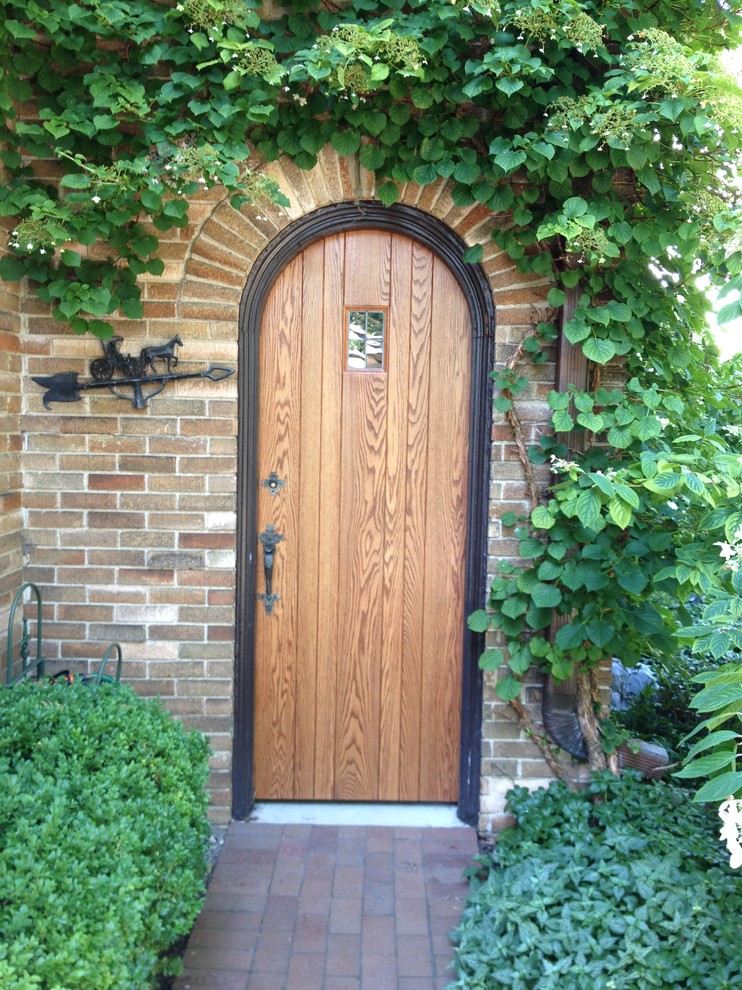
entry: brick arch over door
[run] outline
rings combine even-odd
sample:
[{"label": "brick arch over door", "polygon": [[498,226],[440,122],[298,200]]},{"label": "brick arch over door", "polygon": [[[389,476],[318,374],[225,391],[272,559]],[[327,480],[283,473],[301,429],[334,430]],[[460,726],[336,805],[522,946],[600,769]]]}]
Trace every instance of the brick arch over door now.
[{"label": "brick arch over door", "polygon": [[[375,190],[374,177],[352,156],[345,159],[329,148],[318,155],[318,164],[310,171],[303,171],[284,158],[261,170],[275,181],[291,202],[286,208],[264,203],[248,204],[239,211],[232,208],[226,195],[215,190],[194,209],[194,224],[182,233],[191,235],[189,241],[171,245],[173,276],[179,267],[176,313],[181,320],[208,320],[210,339],[236,340],[236,317],[248,273],[262,252],[289,224],[322,207],[342,203],[374,201]],[[510,224],[509,213],[495,214],[480,204],[458,207],[451,198],[454,184],[444,179],[425,187],[410,183],[400,187],[400,205],[411,207],[440,221],[468,246],[483,244],[481,268],[496,299],[499,325],[526,326],[532,322],[532,305],[543,305],[550,283],[518,272],[514,262],[490,239],[494,228]]]},{"label": "brick arch over door", "polygon": [[[174,316],[189,338],[187,360],[233,362],[237,354],[240,303],[253,266],[264,251],[278,243],[280,234],[291,224],[329,205],[354,204],[357,210],[375,199],[374,177],[360,166],[355,157],[345,158],[328,149],[319,154],[316,168],[304,172],[284,158],[264,168],[291,201],[287,209],[265,204],[247,204],[239,211],[232,208],[224,191],[210,190],[192,205],[191,224],[165,246],[166,272],[162,279],[153,281],[145,309],[153,307],[147,333],[154,339],[160,339],[158,299],[174,299]],[[549,281],[520,273],[512,260],[491,239],[494,228],[510,224],[509,214],[493,214],[479,204],[459,208],[452,199],[453,183],[443,180],[424,188],[411,183],[400,188],[400,204],[439,220],[464,246],[483,244],[483,259],[479,267],[489,295],[496,304],[498,321],[496,365],[506,361],[535,321],[547,318]],[[512,542],[500,530],[495,503],[504,498],[507,508],[525,507],[526,489],[507,426],[496,421],[493,432],[489,545],[489,556],[513,556]],[[530,400],[524,409],[527,434],[534,435],[549,416],[544,398],[549,373],[544,368],[529,394],[538,401]],[[226,775],[233,776],[233,742],[224,734],[217,739],[220,783],[214,784],[226,797],[230,790]],[[486,726],[492,718],[508,721],[508,716],[489,696],[483,707]],[[488,785],[487,800],[499,807],[499,786]],[[473,765],[468,768],[470,782],[478,781],[481,767]],[[481,769],[485,779],[492,773],[487,751]],[[476,815],[477,796],[473,785],[471,815]],[[483,730],[485,738],[497,735],[495,728]],[[248,800],[244,793],[235,804],[236,810]]]}]

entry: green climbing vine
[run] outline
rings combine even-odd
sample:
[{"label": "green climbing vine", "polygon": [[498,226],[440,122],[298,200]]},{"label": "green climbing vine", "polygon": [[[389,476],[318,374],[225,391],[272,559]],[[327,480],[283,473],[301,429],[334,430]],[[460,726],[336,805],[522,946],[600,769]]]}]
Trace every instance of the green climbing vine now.
[{"label": "green climbing vine", "polygon": [[[501,670],[497,689],[503,699],[517,700],[525,671],[534,663],[558,677],[592,678],[599,663],[616,654],[628,663],[653,650],[670,651],[692,626],[682,611],[688,596],[737,596],[742,579],[723,548],[742,542],[739,366],[720,367],[705,329],[707,302],[697,283],[702,273],[722,291],[724,320],[742,313],[742,234],[739,178],[742,95],[719,61],[722,51],[740,42],[740,0],[699,4],[691,0],[627,0],[621,5],[573,0],[322,0],[293,3],[263,18],[257,0],[90,0],[60,4],[47,0],[5,0],[0,33],[0,103],[3,109],[1,215],[9,219],[10,239],[0,274],[7,281],[26,277],[56,318],[78,331],[110,336],[113,318],[142,316],[139,277],[161,274],[160,236],[187,224],[190,199],[200,187],[219,185],[238,207],[249,200],[282,198],[260,165],[284,154],[306,170],[328,144],[376,173],[378,199],[393,205],[403,184],[450,180],[455,205],[482,204],[502,218],[494,237],[522,272],[550,278],[549,304],[558,310],[572,293],[577,301],[563,332],[599,369],[616,358],[627,370],[628,388],[551,393],[554,434],[523,455],[533,463],[550,463],[555,474],[549,492],[532,489],[530,513],[501,519],[520,542],[522,565],[502,561],[487,607],[470,618],[474,629],[497,628],[502,641],[483,656],[484,667]],[[523,363],[497,372],[497,407],[518,431],[517,402],[530,377]],[[518,357],[543,362],[557,334],[548,322],[529,335]],[[711,651],[742,647],[738,621],[716,625]],[[62,167],[59,181],[44,180],[46,161]],[[584,434],[578,450],[562,442],[564,435]],[[606,747],[596,741],[590,759],[597,766]],[[555,613],[563,619],[556,636],[547,635]],[[466,254],[473,263],[483,255],[479,245]]]}]

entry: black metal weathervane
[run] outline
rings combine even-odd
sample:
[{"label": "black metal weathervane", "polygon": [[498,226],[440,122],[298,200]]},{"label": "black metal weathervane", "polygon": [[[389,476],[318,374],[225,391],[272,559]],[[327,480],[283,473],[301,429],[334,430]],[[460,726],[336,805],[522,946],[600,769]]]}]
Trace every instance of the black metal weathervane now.
[{"label": "black metal weathervane", "polygon": [[55,375],[33,377],[33,381],[47,389],[42,401],[47,409],[52,402],[72,402],[81,400],[81,391],[106,388],[115,396],[129,400],[136,409],[145,408],[149,399],[161,392],[169,382],[188,379],[206,378],[214,382],[224,380],[234,374],[234,369],[217,366],[212,366],[199,372],[176,373],[171,370],[179,364],[175,348],[184,345],[179,336],[172,337],[166,344],[141,348],[139,356],[120,353],[123,338],[115,335],[102,343],[104,357],[93,360],[90,364],[91,382],[78,382],[78,372],[61,372]]}]

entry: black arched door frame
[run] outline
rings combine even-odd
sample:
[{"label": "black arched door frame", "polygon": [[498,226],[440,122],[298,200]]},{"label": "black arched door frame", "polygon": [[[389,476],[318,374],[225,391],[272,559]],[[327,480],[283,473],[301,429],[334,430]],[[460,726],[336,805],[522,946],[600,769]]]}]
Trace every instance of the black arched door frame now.
[{"label": "black arched door frame", "polygon": [[[240,309],[239,364],[239,447],[238,451],[235,697],[235,723],[233,745],[233,817],[246,818],[254,800],[252,765],[256,564],[258,468],[259,333],[263,310],[270,289],[283,268],[308,245],[324,237],[349,230],[370,229],[385,230],[417,240],[439,256],[454,274],[468,303],[472,326],[469,488],[466,553],[465,607],[466,615],[483,605],[487,589],[487,551],[492,405],[492,383],[490,375],[494,362],[495,312],[490,286],[481,267],[463,261],[467,246],[456,233],[439,220],[414,208],[401,205],[386,207],[374,200],[338,204],[321,208],[291,223],[262,251],[249,274]],[[463,821],[475,825],[479,811],[481,761],[482,676],[477,663],[483,648],[483,636],[464,628],[458,814]]]}]

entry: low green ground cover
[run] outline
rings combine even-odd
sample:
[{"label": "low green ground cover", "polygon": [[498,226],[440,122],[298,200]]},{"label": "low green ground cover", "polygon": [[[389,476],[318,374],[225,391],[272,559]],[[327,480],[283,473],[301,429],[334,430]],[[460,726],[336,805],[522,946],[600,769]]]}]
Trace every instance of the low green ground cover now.
[{"label": "low green ground cover", "polygon": [[0,990],[146,990],[174,965],[167,957],[168,949],[191,928],[200,905],[206,874],[206,848],[209,836],[204,786],[207,778],[208,744],[170,718],[158,702],[140,699],[126,686],[106,685],[96,687],[27,683],[0,693]]},{"label": "low green ground cover", "polygon": [[601,773],[586,790],[575,794],[559,782],[532,793],[516,786],[509,794],[509,806],[518,823],[503,832],[492,856],[483,856],[456,938],[457,980],[451,986],[463,990],[645,990],[730,990],[742,986],[742,879],[729,868],[724,847],[719,842],[715,809],[692,804],[688,795],[670,783],[645,783],[629,772],[620,779]]}]

